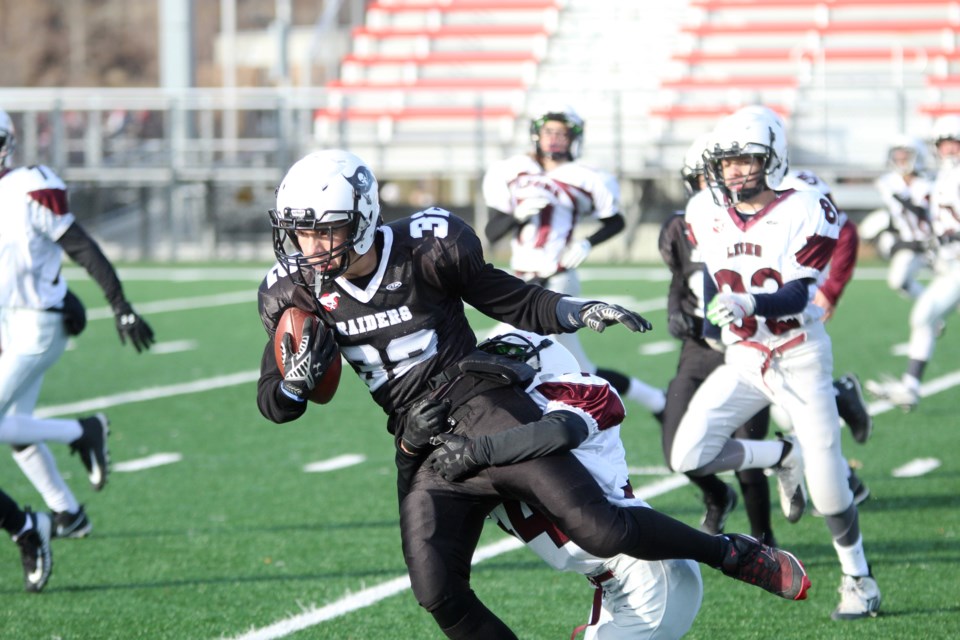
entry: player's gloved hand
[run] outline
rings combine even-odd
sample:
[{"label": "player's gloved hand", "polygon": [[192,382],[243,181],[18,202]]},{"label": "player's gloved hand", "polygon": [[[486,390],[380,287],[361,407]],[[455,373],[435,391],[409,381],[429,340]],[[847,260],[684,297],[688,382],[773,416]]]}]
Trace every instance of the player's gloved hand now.
[{"label": "player's gloved hand", "polygon": [[129,302],[124,300],[113,307],[116,326],[121,343],[125,345],[128,339],[138,353],[148,349],[155,340],[152,328],[140,315],[135,312]]},{"label": "player's gloved hand", "polygon": [[694,319],[684,312],[677,310],[668,313],[668,331],[674,337],[681,340],[690,337],[694,336],[695,326]]},{"label": "player's gloved hand", "polygon": [[454,482],[467,477],[488,466],[478,460],[474,451],[473,440],[462,436],[450,433],[443,433],[434,437],[433,441],[440,446],[431,453],[427,460],[427,464],[442,477],[447,481]]},{"label": "player's gloved hand", "polygon": [[333,331],[317,331],[312,320],[307,319],[304,324],[299,345],[294,349],[293,338],[290,333],[284,334],[281,344],[281,355],[283,363],[284,379],[281,385],[283,391],[302,402],[306,401],[337,354],[336,345]]},{"label": "player's gloved hand", "polygon": [[447,421],[451,406],[449,401],[443,400],[427,399],[416,404],[408,411],[404,418],[404,428],[401,438],[401,445],[405,452],[414,455],[419,455],[432,447],[431,440],[436,435],[450,430],[453,426]]},{"label": "player's gloved hand", "polygon": [[592,244],[586,238],[578,242],[575,242],[566,247],[560,258],[559,265],[565,269],[575,269],[581,265],[587,258],[592,248]]},{"label": "player's gloved hand", "polygon": [[737,320],[753,315],[756,307],[755,299],[751,294],[741,293],[720,293],[713,298],[707,308],[707,319],[713,324],[722,328]]},{"label": "player's gloved hand", "polygon": [[540,196],[525,198],[519,201],[513,212],[513,216],[516,221],[520,223],[525,223],[535,216],[539,214],[552,203],[548,198]]},{"label": "player's gloved hand", "polygon": [[581,324],[599,333],[603,332],[607,326],[615,324],[622,324],[631,331],[643,333],[652,329],[652,324],[640,315],[618,305],[594,301],[583,304],[579,313]]}]

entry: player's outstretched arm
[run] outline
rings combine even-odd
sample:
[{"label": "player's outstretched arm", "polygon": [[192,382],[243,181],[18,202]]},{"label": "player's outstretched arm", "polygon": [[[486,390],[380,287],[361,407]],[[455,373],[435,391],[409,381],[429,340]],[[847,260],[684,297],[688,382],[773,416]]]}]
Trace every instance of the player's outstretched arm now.
[{"label": "player's outstretched arm", "polygon": [[557,302],[557,315],[562,325],[569,331],[575,331],[587,327],[601,334],[608,326],[615,324],[621,324],[631,331],[643,333],[652,329],[652,324],[641,315],[617,305],[594,300],[590,301],[569,297],[564,297]]}]

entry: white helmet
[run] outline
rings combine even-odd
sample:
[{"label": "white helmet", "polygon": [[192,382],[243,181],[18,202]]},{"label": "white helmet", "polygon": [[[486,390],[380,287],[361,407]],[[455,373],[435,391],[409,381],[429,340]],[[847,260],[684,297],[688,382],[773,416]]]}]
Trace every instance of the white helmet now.
[{"label": "white helmet", "polygon": [[704,166],[703,155],[708,146],[710,135],[708,132],[697,137],[693,142],[684,155],[683,166],[680,172],[688,198],[701,190],[699,176],[704,175]]},{"label": "white helmet", "polygon": [[[709,146],[703,154],[706,178],[716,202],[723,205],[734,204],[750,198],[767,189],[777,189],[788,171],[788,157],[786,132],[783,120],[771,109],[757,105],[743,108],[721,120],[711,135]],[[741,156],[755,156],[760,158],[762,177],[754,188],[733,191],[724,182],[720,160]]]},{"label": "white helmet", "polygon": [[[939,145],[942,141],[949,140],[960,141],[960,115],[956,114],[950,114],[939,117],[936,121],[933,128],[934,138],[934,143],[939,149]],[[953,156],[941,156],[941,160],[952,165],[960,164],[960,157]]]},{"label": "white helmet", "polygon": [[16,146],[15,129],[12,119],[6,111],[0,109],[0,168],[7,166],[9,159],[11,158]]},{"label": "white helmet", "polygon": [[535,333],[517,329],[488,338],[478,345],[479,349],[492,354],[504,356],[528,364],[541,374],[558,375],[581,372],[581,367],[569,350],[554,340]]},{"label": "white helmet", "polygon": [[[325,150],[312,153],[295,163],[288,171],[276,192],[276,209],[269,210],[274,240],[274,250],[278,260],[290,268],[313,270],[343,256],[337,269],[319,271],[323,280],[337,278],[350,266],[351,251],[363,256],[373,245],[376,230],[381,221],[377,179],[364,161],[355,155],[344,150]],[[296,237],[296,231],[324,229],[331,231],[348,228],[347,240],[336,246],[330,246],[328,250],[308,256],[303,255]],[[287,248],[288,240],[292,246],[292,251]]]},{"label": "white helmet", "polygon": [[887,155],[887,168],[904,176],[912,174],[922,174],[927,170],[928,154],[927,145],[922,139],[905,135],[897,135],[891,143]]},{"label": "white helmet", "polygon": [[542,155],[539,146],[540,130],[545,123],[549,121],[561,122],[567,126],[570,144],[568,150],[565,154],[549,154],[552,159],[557,160],[566,159],[571,161],[579,157],[585,122],[571,106],[565,106],[558,109],[547,111],[531,121],[530,130],[531,139],[534,144],[534,149],[537,155]]}]

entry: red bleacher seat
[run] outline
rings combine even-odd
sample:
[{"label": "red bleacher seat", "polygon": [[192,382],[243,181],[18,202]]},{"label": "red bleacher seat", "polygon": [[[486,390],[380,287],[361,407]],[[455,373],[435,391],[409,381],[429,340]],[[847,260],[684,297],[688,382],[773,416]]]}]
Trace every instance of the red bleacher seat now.
[{"label": "red bleacher seat", "polygon": [[896,33],[937,32],[941,31],[960,32],[960,24],[946,22],[942,20],[897,20],[869,21],[851,20],[849,21],[832,21],[828,23],[820,23],[813,21],[766,21],[688,25],[681,27],[682,32],[698,36],[752,34],[797,33],[813,32],[823,35],[865,33],[871,34]]},{"label": "red bleacher seat", "polygon": [[778,9],[811,6],[809,7],[824,6],[828,8],[833,7],[894,6],[924,5],[928,6],[949,5],[954,3],[949,0],[917,0],[909,3],[902,0],[690,0],[690,7],[708,10],[733,9]]},{"label": "red bleacher seat", "polygon": [[712,77],[688,77],[676,79],[665,79],[660,82],[662,88],[680,90],[717,89],[747,88],[758,89],[795,88],[799,83],[796,76],[790,75],[788,76],[734,76],[718,78]]},{"label": "red bleacher seat", "polygon": [[[677,119],[710,119],[714,120],[733,113],[740,108],[747,105],[672,105],[668,106],[656,107],[650,110],[649,115],[672,120]],[[784,117],[788,117],[792,113],[790,109],[779,105],[765,104],[771,109]]]},{"label": "red bleacher seat", "polygon": [[393,13],[432,10],[445,12],[504,11],[516,10],[520,11],[537,10],[560,10],[560,4],[555,0],[454,0],[447,2],[431,1],[427,0],[423,2],[412,2],[396,3],[380,1],[369,3],[367,11],[381,11]]}]

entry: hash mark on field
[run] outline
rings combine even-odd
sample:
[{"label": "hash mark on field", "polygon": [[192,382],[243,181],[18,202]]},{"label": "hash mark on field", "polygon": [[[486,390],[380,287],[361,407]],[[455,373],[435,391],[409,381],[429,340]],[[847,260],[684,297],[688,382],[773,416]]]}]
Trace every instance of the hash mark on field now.
[{"label": "hash mark on field", "polygon": [[366,457],[360,454],[345,454],[327,460],[310,463],[304,466],[303,470],[308,473],[321,472],[325,472],[344,468],[357,465],[365,461]]},{"label": "hash mark on field", "polygon": [[679,341],[675,340],[663,341],[659,341],[647,343],[641,346],[638,350],[640,355],[656,355],[670,353],[676,351],[679,345]]},{"label": "hash mark on field", "polygon": [[118,463],[112,465],[112,471],[117,472],[134,472],[175,463],[181,461],[183,457],[181,453],[157,453],[146,457]]},{"label": "hash mark on field", "polygon": [[151,346],[149,353],[154,354],[166,354],[194,350],[197,348],[198,342],[195,340],[180,340],[176,341],[158,342]]},{"label": "hash mark on field", "polygon": [[919,458],[911,461],[904,465],[893,470],[892,473],[893,477],[901,478],[918,477],[926,474],[941,466],[941,461],[935,458]]}]

